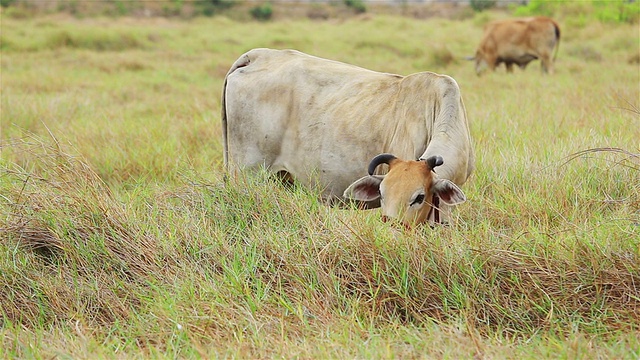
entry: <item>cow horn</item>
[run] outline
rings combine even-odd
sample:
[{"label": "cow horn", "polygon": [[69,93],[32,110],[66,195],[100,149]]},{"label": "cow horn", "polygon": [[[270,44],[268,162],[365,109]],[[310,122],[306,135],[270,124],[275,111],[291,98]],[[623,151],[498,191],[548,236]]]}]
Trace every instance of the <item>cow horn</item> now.
[{"label": "cow horn", "polygon": [[376,156],[372,159],[369,165],[368,170],[369,175],[373,175],[374,172],[377,167],[381,164],[388,164],[393,160],[398,158],[392,154],[384,153]]},{"label": "cow horn", "polygon": [[432,171],[435,167],[442,165],[444,162],[442,157],[440,156],[432,156],[424,160],[427,164]]}]

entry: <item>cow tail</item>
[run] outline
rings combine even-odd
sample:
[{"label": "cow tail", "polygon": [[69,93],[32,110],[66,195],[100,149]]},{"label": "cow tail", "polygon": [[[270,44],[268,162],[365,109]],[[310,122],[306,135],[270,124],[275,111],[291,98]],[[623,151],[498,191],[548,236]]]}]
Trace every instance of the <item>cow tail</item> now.
[{"label": "cow tail", "polygon": [[223,149],[223,159],[225,168],[225,172],[229,170],[228,160],[228,131],[227,122],[226,99],[227,78],[225,75],[225,78],[222,92],[221,105],[221,123],[222,127]]},{"label": "cow tail", "polygon": [[557,23],[554,22],[553,24],[555,29],[556,43],[556,47],[553,60],[555,62],[558,53],[560,42],[560,29]]},{"label": "cow tail", "polygon": [[245,67],[251,62],[249,53],[244,54],[237,59],[231,67],[225,77],[222,93],[221,104],[221,123],[222,127],[223,147],[223,156],[225,168],[228,172],[229,168],[229,155],[228,132],[228,124],[226,104],[226,93],[228,81],[228,77],[235,71],[239,68]]}]

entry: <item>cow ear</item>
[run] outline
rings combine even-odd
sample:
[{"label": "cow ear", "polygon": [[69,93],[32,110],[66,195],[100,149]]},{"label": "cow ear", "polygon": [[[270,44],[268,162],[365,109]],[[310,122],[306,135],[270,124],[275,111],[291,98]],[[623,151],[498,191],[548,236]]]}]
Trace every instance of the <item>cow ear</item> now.
[{"label": "cow ear", "polygon": [[445,204],[450,205],[456,205],[462,203],[466,201],[466,196],[458,186],[451,181],[446,179],[436,179],[432,187],[432,192],[438,196]]},{"label": "cow ear", "polygon": [[359,179],[354,182],[344,191],[343,196],[346,199],[350,199],[360,201],[371,201],[376,200],[380,197],[380,193],[379,188],[383,178],[382,176],[366,176]]}]

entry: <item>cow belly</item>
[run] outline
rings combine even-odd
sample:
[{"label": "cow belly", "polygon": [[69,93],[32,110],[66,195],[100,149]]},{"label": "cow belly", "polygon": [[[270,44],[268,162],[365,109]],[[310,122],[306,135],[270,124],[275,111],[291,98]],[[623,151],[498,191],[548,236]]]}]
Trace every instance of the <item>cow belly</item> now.
[{"label": "cow belly", "polygon": [[[232,118],[238,121],[228,123],[229,151],[229,160],[232,165],[243,168],[253,168],[261,166],[270,167],[273,163],[279,154],[282,137],[281,133],[265,124],[251,124],[251,122],[243,120],[243,116]],[[259,126],[260,130],[256,129]]]},{"label": "cow belly", "polygon": [[[260,117],[245,112],[245,108],[240,104],[227,103],[227,111],[229,115],[228,132],[229,161],[234,167],[242,169],[253,169],[264,167],[275,174],[285,172],[292,180],[305,186],[315,188],[322,192],[322,196],[328,199],[340,197],[348,185],[357,178],[364,175],[369,158],[374,155],[354,156],[354,151],[348,147],[336,146],[334,138],[321,126],[316,126],[309,132],[311,125],[300,121],[292,121],[288,114],[282,112],[283,107],[267,110],[266,106],[261,107],[264,115]],[[375,156],[375,149],[371,151]]]},{"label": "cow belly", "polygon": [[284,172],[289,175],[294,182],[301,184],[306,187],[314,189],[320,192],[323,199],[328,200],[340,199],[344,191],[351,182],[363,175],[361,170],[358,175],[354,172],[337,171],[333,171],[322,168],[305,168],[298,166],[293,162],[286,161],[285,156],[275,162],[272,168],[274,172],[280,173]]},{"label": "cow belly", "polygon": [[539,57],[538,56],[531,54],[526,54],[514,59],[514,62],[520,66],[521,67],[525,66],[530,62],[537,59]]},{"label": "cow belly", "polygon": [[354,156],[354,152],[349,152],[349,146],[341,148],[333,144],[322,143],[317,140],[322,138],[324,143],[336,139],[324,133],[315,138],[301,141],[292,134],[284,137],[279,154],[272,164],[273,172],[284,171],[290,174],[295,181],[318,190],[322,193],[323,198],[328,199],[341,198],[344,191],[354,180],[364,175],[369,158],[365,156]]}]

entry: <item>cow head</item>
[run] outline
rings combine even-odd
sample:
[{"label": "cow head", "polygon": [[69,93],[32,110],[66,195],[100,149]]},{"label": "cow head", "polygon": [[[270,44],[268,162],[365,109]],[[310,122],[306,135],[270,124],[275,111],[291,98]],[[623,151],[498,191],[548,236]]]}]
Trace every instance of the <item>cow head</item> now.
[{"label": "cow head", "polygon": [[489,68],[488,64],[485,57],[483,53],[479,48],[474,56],[468,56],[464,57],[464,59],[470,61],[474,61],[475,63],[475,70],[477,75],[480,76],[483,72]]},{"label": "cow head", "polygon": [[481,49],[478,49],[475,56],[472,60],[475,60],[475,70],[477,75],[480,76],[483,72],[489,68],[489,64],[488,63],[485,55],[482,51]]},{"label": "cow head", "polygon": [[[380,199],[383,219],[395,219],[408,226],[426,222],[434,206],[433,199],[438,198],[448,205],[454,205],[464,202],[466,198],[462,190],[450,180],[438,178],[433,169],[443,164],[443,159],[439,156],[432,156],[425,160],[409,161],[402,160],[391,154],[380,154],[373,158],[369,165],[368,170],[369,175],[357,180],[348,187],[343,194],[344,198],[367,202]],[[385,175],[374,175],[375,169],[382,164],[389,164],[389,172]]]}]

